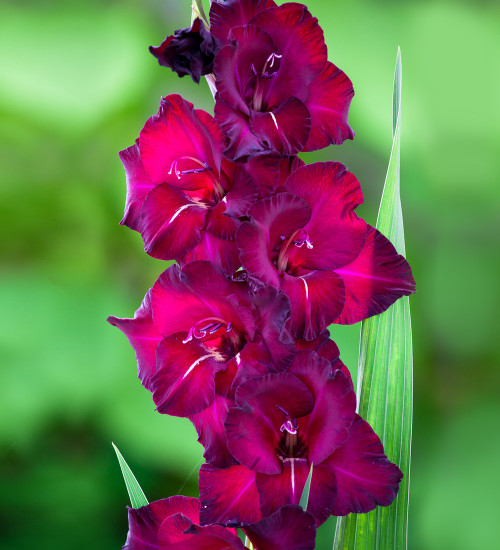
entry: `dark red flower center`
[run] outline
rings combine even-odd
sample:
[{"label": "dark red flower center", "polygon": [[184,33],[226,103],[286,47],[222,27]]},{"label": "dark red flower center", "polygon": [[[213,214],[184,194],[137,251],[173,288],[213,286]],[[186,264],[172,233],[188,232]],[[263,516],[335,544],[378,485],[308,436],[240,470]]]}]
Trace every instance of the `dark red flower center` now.
[{"label": "dark red flower center", "polygon": [[275,249],[272,259],[275,266],[281,272],[289,272],[294,269],[291,261],[290,261],[295,247],[298,248],[305,246],[309,249],[313,249],[313,244],[305,230],[299,229],[292,234],[288,239],[283,234],[280,238],[280,243]]},{"label": "dark red flower center", "polygon": [[172,162],[168,175],[175,174],[178,180],[181,180],[183,176],[191,174],[204,174],[208,177],[200,181],[200,186],[194,189],[190,185],[190,188],[184,190],[191,198],[201,206],[213,206],[223,200],[226,194],[226,190],[222,186],[219,180],[211,167],[205,162],[197,158],[189,156],[183,156]]},{"label": "dark red flower center", "polygon": [[186,343],[190,341],[194,338],[200,340],[204,345],[214,356],[222,361],[226,361],[238,354],[244,346],[246,338],[244,334],[239,334],[235,331],[232,323],[217,317],[209,317],[201,320],[192,326],[183,342]]},{"label": "dark red flower center", "polygon": [[285,415],[286,419],[280,428],[281,435],[276,450],[279,457],[283,460],[294,458],[305,458],[307,452],[307,448],[299,434],[299,429],[297,419],[291,417],[286,410],[279,405],[276,405],[276,408]]},{"label": "dark red flower center", "polygon": [[[282,55],[274,52],[273,52],[267,57],[260,71],[253,63],[250,65],[251,75],[246,87],[245,98],[248,105],[258,112],[267,111],[268,107],[263,100],[266,89],[266,81],[268,81],[276,76],[280,66]],[[271,113],[273,120],[275,116]]]}]

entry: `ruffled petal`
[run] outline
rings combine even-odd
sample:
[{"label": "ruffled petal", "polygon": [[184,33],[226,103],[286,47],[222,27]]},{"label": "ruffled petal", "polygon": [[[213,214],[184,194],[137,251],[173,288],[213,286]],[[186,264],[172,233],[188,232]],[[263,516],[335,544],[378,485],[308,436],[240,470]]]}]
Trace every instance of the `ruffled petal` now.
[{"label": "ruffled petal", "polygon": [[205,525],[215,523],[220,523],[228,525],[236,525],[242,523],[253,523],[262,519],[259,503],[259,495],[255,483],[255,472],[240,465],[236,465],[226,469],[218,469],[205,463],[200,469],[199,476],[199,488],[201,505],[200,518],[200,524]]},{"label": "ruffled petal", "polygon": [[281,508],[276,512],[256,523],[243,526],[243,530],[254,546],[260,550],[314,550],[315,546],[316,527],[314,516],[308,512],[304,512],[299,506],[287,505]]},{"label": "ruffled petal", "polygon": [[364,246],[355,260],[336,271],[342,278],[346,291],[346,298],[343,310],[339,318],[334,321],[340,324],[351,324],[381,313],[401,297],[415,292],[415,282],[413,278],[411,268],[403,256],[399,255],[389,240],[373,227],[368,226],[366,241]]},{"label": "ruffled petal", "polygon": [[359,182],[352,173],[348,172],[345,166],[337,162],[320,162],[301,167],[291,174],[285,184],[285,190],[304,199],[312,210],[311,221],[304,229],[307,235],[307,246],[294,247],[290,256],[290,263],[308,269],[330,270],[343,266],[354,260],[362,248],[366,238],[366,222],[354,213],[354,209],[364,201]]},{"label": "ruffled petal", "polygon": [[153,323],[151,307],[151,289],[146,294],[142,304],[136,312],[133,319],[122,319],[112,316],[108,317],[108,322],[122,331],[127,337],[136,354],[138,376],[145,388],[150,389],[150,380],[156,371],[156,349],[159,343],[162,339],[162,336]]},{"label": "ruffled petal", "polygon": [[281,436],[280,428],[285,420],[282,410],[287,410],[291,419],[309,414],[313,407],[313,397],[305,385],[295,377],[286,373],[277,373],[264,376],[250,380],[240,385],[236,391],[235,399],[239,408],[230,409],[226,417],[225,425],[228,447],[235,458],[250,469],[269,474],[278,474],[282,469],[282,464],[275,451]]},{"label": "ruffled petal", "polygon": [[197,340],[184,341],[178,336],[171,336],[160,343],[157,349],[157,372],[151,380],[151,389],[153,393],[153,399],[160,413],[184,417],[192,416],[207,408],[213,401],[215,394],[215,373],[225,368],[226,363],[216,359],[213,353]]},{"label": "ruffled petal", "polygon": [[348,123],[348,111],[354,92],[350,79],[337,67],[329,61],[308,88],[309,94],[305,103],[311,115],[311,133],[303,151],[312,151],[324,148],[332,144],[341,144],[345,139],[354,139],[354,133]]},{"label": "ruffled petal", "polygon": [[229,276],[233,274],[241,265],[238,248],[233,240],[220,239],[203,230],[200,241],[191,251],[181,258],[177,258],[179,265],[184,266],[193,262],[200,261],[208,261],[221,270],[224,275]]},{"label": "ruffled petal", "polygon": [[245,216],[249,207],[255,203],[258,197],[258,191],[257,184],[248,171],[239,164],[231,162],[224,158],[222,164],[223,177],[222,182],[226,180],[230,182],[228,186],[229,190],[226,196],[223,200],[226,206],[225,215],[235,218],[239,218]]},{"label": "ruffled petal", "polygon": [[262,156],[253,157],[248,160],[246,164],[246,169],[251,175],[255,181],[258,187],[258,195],[259,199],[265,198],[269,196],[279,187],[283,185],[290,174],[305,163],[298,157],[284,157],[277,155],[260,155]]},{"label": "ruffled petal", "polygon": [[252,218],[252,222],[245,222],[240,225],[236,237],[236,243],[240,251],[240,258],[243,266],[251,275],[265,283],[278,288],[280,287],[280,278],[271,257],[274,251],[273,249],[290,237],[293,233],[307,224],[310,218],[310,209],[304,200],[287,193],[282,193],[259,201],[248,211],[248,215]]},{"label": "ruffled petal", "polygon": [[128,513],[129,529],[126,542],[122,550],[158,550],[158,535],[160,527],[163,521],[174,514],[182,514],[188,524],[199,521],[200,503],[198,499],[181,496],[175,496],[152,502],[148,505],[137,509],[128,508]]},{"label": "ruffled petal", "polygon": [[245,25],[258,13],[265,9],[277,6],[273,0],[228,0],[222,3],[216,2],[211,2],[210,15],[210,30],[212,34],[220,44],[225,44],[228,40],[228,35],[232,28]]},{"label": "ruffled petal", "polygon": [[[140,134],[139,141],[142,162],[153,183],[160,184],[166,181],[179,179],[183,188],[206,186],[210,188],[213,184],[212,178],[219,173],[224,143],[224,138],[219,128],[212,117],[203,111],[194,109],[192,104],[184,100],[180,95],[172,94],[162,99],[158,113],[148,120]],[[193,172],[182,174],[175,174],[180,162],[189,163],[182,171],[207,167],[207,171],[200,173]]]},{"label": "ruffled petal", "polygon": [[209,525],[205,526],[193,525],[189,526],[182,535],[174,539],[170,536],[161,536],[165,533],[165,523],[160,530],[160,550],[244,550],[246,548],[233,530],[217,525]]},{"label": "ruffled petal", "polygon": [[324,41],[323,32],[316,18],[311,15],[306,6],[296,3],[286,3],[280,6],[263,11],[252,19],[250,23],[266,32],[272,39],[281,57],[279,70],[275,78],[271,79],[266,90],[265,99],[270,109],[274,108],[287,100],[292,95],[304,102],[307,98],[307,87],[321,71],[327,62],[327,48]]},{"label": "ruffled petal", "polygon": [[275,151],[285,156],[294,155],[301,151],[308,139],[311,125],[311,120],[309,112],[304,103],[295,97],[290,97],[275,109],[267,112],[262,112],[252,111],[249,122],[250,129],[254,135],[258,136],[265,149],[271,151]]},{"label": "ruffled petal", "polygon": [[337,318],[342,310],[345,298],[345,291],[342,278],[333,271],[313,271],[303,276],[293,277],[285,273],[282,282],[282,289],[290,299],[292,311],[287,327],[296,338],[302,338],[306,340],[313,340],[330,324]]},{"label": "ruffled petal", "polygon": [[338,371],[331,375],[331,365],[326,359],[320,358],[314,351],[298,351],[293,363],[288,372],[293,374],[305,384],[314,396],[314,407],[311,413],[305,417],[297,419],[301,436],[307,442],[309,463],[319,464],[333,453],[336,449],[342,445],[348,436],[349,429],[354,419],[356,404],[356,399],[351,380]]},{"label": "ruffled petal", "polygon": [[203,456],[208,463],[219,468],[226,468],[237,463],[227,447],[227,441],[224,426],[224,422],[227,412],[231,406],[235,405],[233,401],[217,394],[212,403],[206,409],[199,413],[190,417],[190,419],[195,427],[198,434],[198,442],[203,445],[205,451]]},{"label": "ruffled petal", "polygon": [[120,223],[136,231],[140,232],[140,216],[142,205],[148,193],[153,189],[154,185],[145,169],[140,156],[139,140],[136,140],[135,144],[119,152],[119,156],[125,170],[126,176],[127,193],[125,207],[124,216]]},{"label": "ruffled petal", "polygon": [[255,293],[254,300],[254,304],[258,312],[258,318],[256,330],[262,337],[264,343],[269,352],[273,362],[276,366],[276,371],[285,370],[291,363],[295,352],[295,348],[293,339],[285,328],[285,324],[289,317],[291,309],[290,302],[287,296],[273,287],[268,287],[259,288]]},{"label": "ruffled petal", "polygon": [[205,224],[205,218],[207,214],[206,208],[191,200],[187,195],[165,183],[157,186],[148,194],[142,208],[140,229],[145,245],[145,251],[153,257],[166,260],[171,260],[185,255],[193,249],[200,241],[201,231]]},{"label": "ruffled petal", "polygon": [[295,344],[298,351],[307,349],[315,351],[319,356],[328,360],[331,365],[332,375],[336,370],[340,370],[352,383],[352,379],[349,370],[340,359],[340,352],[338,347],[334,341],[330,338],[330,334],[328,330],[324,330],[316,339],[310,341],[302,340],[296,340]]},{"label": "ruffled petal", "polygon": [[357,415],[350,429],[348,440],[323,464],[335,475],[337,487],[337,498],[331,514],[341,516],[351,513],[365,513],[371,511],[377,506],[389,506],[396,497],[403,474],[398,467],[387,459],[380,439],[373,431],[369,424]]},{"label": "ruffled petal", "polygon": [[263,153],[263,148],[259,138],[250,131],[249,124],[249,114],[234,108],[229,104],[225,102],[216,94],[216,101],[214,110],[215,118],[221,129],[227,137],[228,143],[224,152],[227,157],[233,160],[242,160],[250,156],[258,155]]}]

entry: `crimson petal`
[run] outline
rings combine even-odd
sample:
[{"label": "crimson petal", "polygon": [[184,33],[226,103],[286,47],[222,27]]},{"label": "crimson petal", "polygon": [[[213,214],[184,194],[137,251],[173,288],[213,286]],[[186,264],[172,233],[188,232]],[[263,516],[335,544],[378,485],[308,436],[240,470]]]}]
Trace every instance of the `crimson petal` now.
[{"label": "crimson petal", "polygon": [[153,257],[166,260],[171,260],[185,255],[199,243],[207,212],[206,208],[193,201],[181,191],[165,183],[155,187],[147,196],[141,211],[141,232],[145,245],[145,251]]},{"label": "crimson petal", "polygon": [[319,162],[309,165],[303,166],[292,173],[285,183],[285,190],[304,199],[312,210],[311,219],[305,229],[311,244],[307,246],[294,247],[290,259],[291,263],[307,269],[329,270],[343,266],[355,259],[365,242],[367,223],[354,213],[354,209],[364,201],[359,181],[349,172],[343,164],[336,162]]},{"label": "crimson petal", "polygon": [[[217,525],[203,526],[192,524],[181,514],[177,514],[164,521],[159,532],[159,536],[160,550],[244,550],[245,548],[243,544],[234,531]],[[184,531],[180,530],[185,527]]]},{"label": "crimson petal", "polygon": [[229,33],[232,28],[245,25],[258,13],[263,10],[271,7],[275,7],[276,3],[272,0],[227,0],[223,3],[215,2],[211,2],[210,15],[211,33],[219,43],[224,44],[227,42]]},{"label": "crimson petal", "polygon": [[224,152],[228,158],[235,160],[243,159],[249,156],[259,155],[264,153],[260,139],[251,132],[249,126],[249,115],[239,110],[234,108],[221,99],[217,93],[214,111],[215,118],[220,127],[228,139],[228,145]]},{"label": "crimson petal", "polygon": [[413,278],[411,268],[403,256],[399,255],[389,240],[373,227],[368,226],[367,235],[365,244],[357,258],[352,262],[336,271],[343,279],[346,291],[346,298],[343,310],[339,318],[335,322],[341,324],[351,324],[381,313],[402,296],[415,292],[415,282]]},{"label": "crimson petal", "polygon": [[307,98],[307,87],[322,70],[327,61],[327,48],[324,41],[323,32],[316,18],[311,15],[306,6],[298,3],[286,3],[278,7],[266,10],[255,16],[250,22],[264,31],[271,37],[277,48],[277,52],[281,55],[279,71],[268,87],[265,99],[271,107],[281,104],[290,96],[294,96],[304,102]]},{"label": "crimson petal", "polygon": [[260,550],[313,550],[315,546],[316,527],[314,516],[308,512],[304,512],[299,506],[287,505],[282,507],[276,512],[256,523],[243,526],[243,530],[254,546]]},{"label": "crimson petal", "polygon": [[216,395],[212,403],[206,409],[190,418],[198,433],[198,441],[205,447],[204,458],[208,463],[219,468],[226,468],[237,463],[237,462],[228,450],[226,436],[224,426],[224,420],[230,407],[234,406],[234,402],[222,396]]},{"label": "crimson petal", "polygon": [[313,406],[313,397],[305,385],[295,377],[286,373],[268,374],[248,381],[238,386],[235,399],[240,408],[231,408],[226,416],[225,425],[228,447],[235,458],[250,469],[267,474],[277,474],[281,472],[283,466],[275,451],[281,435],[280,428],[285,419],[281,411],[285,409],[292,418],[302,416],[310,412]]},{"label": "crimson petal", "polygon": [[145,388],[150,389],[150,380],[156,371],[156,349],[162,337],[153,322],[151,307],[151,289],[146,294],[141,306],[136,311],[133,319],[122,319],[112,316],[107,317],[108,322],[119,329],[126,335],[136,354],[138,376]]},{"label": "crimson petal", "polygon": [[398,467],[387,459],[380,439],[373,431],[369,424],[357,414],[350,430],[348,440],[323,464],[335,475],[337,486],[337,497],[333,510],[333,515],[341,516],[351,513],[365,513],[374,509],[377,505],[384,506],[390,505],[396,497],[403,474]]},{"label": "crimson petal", "polygon": [[205,463],[200,469],[199,476],[199,488],[201,505],[200,518],[201,525],[216,523],[235,525],[242,523],[253,523],[262,519],[259,504],[259,495],[255,483],[255,472],[240,465],[232,466],[226,469],[218,469]]},{"label": "crimson petal", "polygon": [[280,278],[277,270],[271,260],[272,249],[279,243],[289,238],[297,230],[305,226],[310,218],[310,210],[305,200],[287,193],[281,193],[259,201],[247,212],[253,218],[252,222],[243,222],[236,233],[236,243],[240,251],[240,257],[243,267],[253,276],[265,283],[278,288],[280,287]]},{"label": "crimson petal", "polygon": [[240,266],[239,252],[235,242],[231,240],[220,239],[209,233],[204,231],[201,236],[200,242],[189,252],[184,256],[177,259],[179,265],[184,266],[190,263],[198,261],[205,261],[209,262],[221,270],[227,276],[233,274]]},{"label": "crimson petal", "polygon": [[151,389],[153,393],[153,399],[159,412],[176,416],[187,417],[199,413],[211,404],[215,395],[215,374],[226,367],[226,363],[216,360],[213,353],[197,340],[183,341],[181,336],[171,336],[160,343],[157,350],[157,371],[151,380]]},{"label": "crimson petal", "polygon": [[[276,511],[282,506],[288,504],[298,504],[311,468],[306,459],[293,458],[284,460],[283,473],[275,475],[256,474],[256,482],[260,495],[260,503],[263,516],[265,517]],[[322,524],[330,515],[337,493],[335,478],[329,469],[325,469],[322,465],[314,466],[311,482],[308,507],[308,511],[314,515],[318,526]]]},{"label": "crimson petal", "polygon": [[305,417],[297,419],[301,434],[308,446],[308,461],[315,464],[319,464],[334,452],[348,437],[349,429],[354,419],[356,404],[356,399],[351,380],[337,370],[331,378],[331,365],[326,359],[320,358],[314,351],[298,351],[293,363],[288,372],[293,374],[305,384],[314,396],[314,407],[311,413]]},{"label": "crimson petal", "polygon": [[292,314],[287,326],[291,333],[297,338],[302,338],[306,340],[312,340],[341,314],[345,298],[344,284],[341,277],[333,271],[313,271],[301,277],[294,277],[284,273],[282,284],[282,289],[290,299],[292,306]]},{"label": "crimson petal", "polygon": [[275,151],[285,156],[294,155],[301,151],[308,139],[311,126],[311,118],[308,110],[304,103],[295,97],[290,97],[283,103],[278,106],[275,110],[267,112],[261,112],[253,111],[250,116],[249,123],[252,133],[257,136],[263,144],[264,148],[270,151]]},{"label": "crimson petal", "polygon": [[331,144],[341,144],[345,139],[354,139],[354,133],[348,123],[348,111],[354,92],[350,79],[337,67],[329,61],[309,87],[309,95],[305,103],[311,115],[311,133],[303,151],[312,151],[324,148]]},{"label": "crimson petal", "polygon": [[184,100],[180,95],[172,94],[162,99],[158,113],[148,120],[140,134],[139,140],[142,162],[153,183],[160,184],[171,179],[175,179],[175,163],[181,159],[193,158],[197,168],[204,164],[211,169],[204,173],[189,173],[182,176],[183,189],[193,181],[197,188],[200,184],[200,179],[206,179],[206,186],[212,186],[211,177],[219,173],[224,143],[224,139],[219,128],[212,117],[207,113],[201,110],[195,110],[192,104]]},{"label": "crimson petal", "polygon": [[119,152],[119,156],[125,170],[126,176],[127,193],[125,207],[124,216],[120,223],[136,231],[140,232],[140,216],[142,205],[148,193],[153,189],[154,185],[145,169],[141,159],[138,139],[135,144]]},{"label": "crimson petal", "polygon": [[182,514],[188,523],[199,521],[200,503],[198,499],[181,496],[175,496],[152,502],[148,505],[137,509],[128,508],[129,531],[127,537],[123,550],[158,550],[158,532],[163,521],[174,514]]}]

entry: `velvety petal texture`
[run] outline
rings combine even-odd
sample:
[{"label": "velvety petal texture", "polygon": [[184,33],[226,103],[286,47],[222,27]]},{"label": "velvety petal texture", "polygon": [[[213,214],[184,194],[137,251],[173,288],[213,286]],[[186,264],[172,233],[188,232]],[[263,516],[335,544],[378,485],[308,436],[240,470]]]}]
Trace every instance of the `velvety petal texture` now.
[{"label": "velvety petal texture", "polygon": [[349,79],[334,65],[327,61],[327,51],[322,30],[317,21],[303,4],[288,3],[278,6],[266,1],[246,0],[212,4],[211,12],[212,32],[221,48],[216,55],[214,65],[217,91],[215,117],[228,139],[225,154],[232,159],[246,159],[268,154],[294,155],[304,149],[313,150],[354,136],[347,123],[347,114],[353,91]]},{"label": "velvety petal texture", "polygon": [[333,509],[333,514],[338,516],[350,513],[365,513],[374,509],[376,505],[386,506],[390,505],[396,497],[401,479],[403,475],[399,468],[388,460],[384,453],[383,447],[378,436],[374,433],[369,424],[356,415],[355,419],[350,429],[349,436],[345,443],[327,460],[325,465],[335,476],[337,488],[337,497]]},{"label": "velvety petal texture", "polygon": [[138,376],[142,383],[147,389],[151,389],[150,384],[151,377],[156,373],[156,349],[162,338],[152,319],[151,298],[151,290],[146,293],[140,308],[136,311],[133,319],[122,319],[112,316],[108,317],[108,322],[122,331],[127,337],[136,354]]},{"label": "velvety petal texture", "polygon": [[176,30],[173,36],[167,37],[159,47],[150,46],[149,50],[157,59],[160,65],[169,67],[181,77],[187,75],[191,76],[194,82],[199,83],[201,76],[211,73],[213,69],[214,54],[216,49],[215,41],[210,32],[206,30],[203,23],[200,18],[196,18],[193,22],[191,28]]},{"label": "velvety petal texture", "polygon": [[200,520],[201,526],[214,523],[218,524],[235,525],[242,523],[253,523],[262,519],[259,503],[259,493],[255,484],[255,472],[239,465],[232,466],[226,469],[218,469],[204,463],[200,469],[199,476],[199,488],[201,505]]},{"label": "velvety petal texture", "polygon": [[411,268],[405,258],[397,253],[391,242],[373,227],[368,226],[364,246],[355,260],[341,268],[336,270],[344,282],[346,293],[346,299],[342,313],[335,322],[341,324],[350,324],[358,322],[370,316],[380,314],[401,297],[415,292],[415,283]]},{"label": "velvety petal texture", "polygon": [[152,502],[148,505],[137,509],[128,508],[129,531],[127,537],[123,550],[159,550],[158,534],[160,527],[164,520],[175,514],[181,515],[187,521],[188,525],[192,522],[197,524],[199,521],[200,503],[198,499],[181,496],[175,496]]},{"label": "velvety petal texture", "polygon": [[313,514],[305,512],[298,506],[287,505],[282,507],[276,512],[254,524],[243,525],[243,530],[255,547],[260,550],[312,550],[315,548],[316,526]]}]

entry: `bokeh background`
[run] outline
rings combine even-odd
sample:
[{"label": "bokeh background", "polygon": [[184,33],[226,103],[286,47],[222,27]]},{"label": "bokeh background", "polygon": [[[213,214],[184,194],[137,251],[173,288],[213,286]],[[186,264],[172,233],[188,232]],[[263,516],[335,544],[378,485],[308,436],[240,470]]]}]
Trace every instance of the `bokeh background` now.
[{"label": "bokeh background", "polygon": [[[177,28],[189,26],[190,0],[128,0],[2,1],[0,5],[0,222],[1,228],[0,315],[0,546],[4,549],[118,549],[125,540],[127,495],[110,441],[117,443],[151,501],[179,492],[197,497],[197,472],[203,452],[188,421],[156,414],[150,395],[136,380],[134,354],[123,335],[105,322],[106,315],[131,316],[165,265],[145,255],[139,235],[119,225],[125,197],[125,177],[116,152],[132,144],[147,118],[157,111],[160,96],[176,92],[211,112],[214,105],[205,82],[199,86],[160,67],[146,49]],[[397,47],[401,44],[403,65],[402,194],[408,254],[419,290],[411,299],[414,333],[414,419],[409,542],[410,550],[464,550],[493,548],[499,539],[498,513],[500,437],[498,304],[499,298],[500,70],[500,6],[492,1],[307,1],[324,29],[331,59],[351,77],[356,91],[349,117],[356,140],[306,156],[306,160],[342,160],[361,180],[366,202],[359,212],[374,224],[391,145],[392,80]],[[359,326],[334,328],[344,361],[356,373]],[[334,521],[321,528],[318,549],[332,548]]]}]

